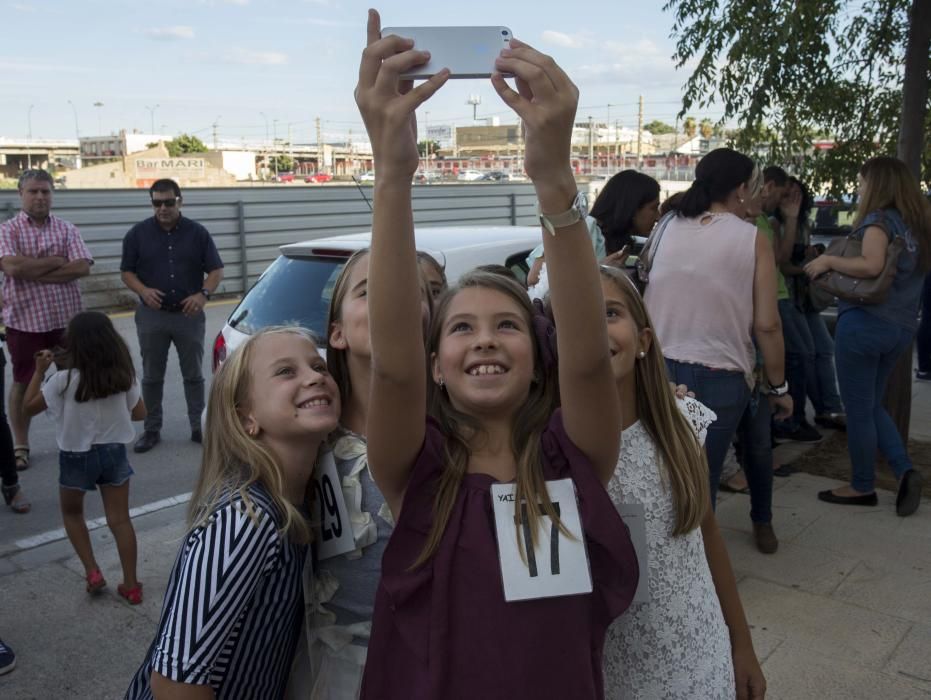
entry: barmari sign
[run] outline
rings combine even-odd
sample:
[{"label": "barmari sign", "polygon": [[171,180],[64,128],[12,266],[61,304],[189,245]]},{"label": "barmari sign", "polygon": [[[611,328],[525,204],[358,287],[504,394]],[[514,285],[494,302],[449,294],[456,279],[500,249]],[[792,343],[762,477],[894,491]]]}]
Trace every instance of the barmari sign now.
[{"label": "barmari sign", "polygon": [[205,158],[140,158],[135,161],[137,178],[143,178],[169,176],[203,176],[205,169]]}]

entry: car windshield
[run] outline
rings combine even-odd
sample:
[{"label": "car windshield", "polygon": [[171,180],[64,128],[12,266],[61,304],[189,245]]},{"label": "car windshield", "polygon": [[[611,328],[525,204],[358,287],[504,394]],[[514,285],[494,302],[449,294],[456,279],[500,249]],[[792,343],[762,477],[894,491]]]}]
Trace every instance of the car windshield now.
[{"label": "car windshield", "polygon": [[272,325],[298,325],[310,330],[324,343],[326,338],[325,328],[328,308],[333,288],[339,273],[346,261],[345,257],[292,257],[281,254],[252,288],[230,316],[230,324],[243,333],[250,334],[261,328]]}]

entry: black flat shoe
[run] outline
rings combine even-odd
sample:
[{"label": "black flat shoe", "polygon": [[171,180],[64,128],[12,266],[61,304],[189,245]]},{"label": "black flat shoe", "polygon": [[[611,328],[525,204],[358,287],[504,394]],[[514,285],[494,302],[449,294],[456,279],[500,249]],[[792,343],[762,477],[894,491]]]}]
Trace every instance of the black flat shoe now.
[{"label": "black flat shoe", "polygon": [[835,494],[830,490],[826,490],[818,493],[818,499],[824,502],[841,505],[874,506],[878,506],[878,498],[875,492],[870,494],[855,496],[839,496]]},{"label": "black flat shoe", "polygon": [[153,448],[160,440],[160,433],[152,431],[145,431],[133,447],[135,453],[142,453],[147,452]]},{"label": "black flat shoe", "polygon": [[899,486],[896,501],[896,509],[897,515],[904,517],[913,514],[919,506],[921,498],[923,479],[922,474],[913,469],[909,469],[903,476]]}]

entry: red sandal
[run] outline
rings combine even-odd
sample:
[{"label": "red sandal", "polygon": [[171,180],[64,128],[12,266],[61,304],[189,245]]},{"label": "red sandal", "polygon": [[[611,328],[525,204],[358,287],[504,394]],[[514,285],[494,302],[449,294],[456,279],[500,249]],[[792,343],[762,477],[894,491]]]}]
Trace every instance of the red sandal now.
[{"label": "red sandal", "polygon": [[143,599],[143,595],[142,590],[143,586],[141,582],[138,582],[136,586],[132,588],[128,588],[123,584],[119,584],[117,588],[118,595],[123,598],[131,605],[138,605],[142,603]]},{"label": "red sandal", "polygon": [[93,595],[98,593],[106,586],[106,582],[102,574],[99,569],[96,569],[86,576],[86,589],[88,593]]}]

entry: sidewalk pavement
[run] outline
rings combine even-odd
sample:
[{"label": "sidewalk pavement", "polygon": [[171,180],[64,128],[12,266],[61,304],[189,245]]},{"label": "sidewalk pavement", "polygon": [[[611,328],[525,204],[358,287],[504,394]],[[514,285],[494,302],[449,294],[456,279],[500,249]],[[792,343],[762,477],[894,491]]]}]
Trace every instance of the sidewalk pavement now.
[{"label": "sidewalk pavement", "polygon": [[[894,512],[895,493],[881,491],[877,508],[847,508],[818,502],[815,493],[838,482],[798,472],[787,479],[775,479],[773,524],[781,543],[776,555],[760,555],[753,546],[747,496],[721,494],[717,514],[729,551],[772,699],[931,699],[931,501],[925,499],[916,515],[899,519]],[[91,532],[96,553],[109,586],[104,595],[91,599],[85,594],[82,568],[65,540],[0,557],[0,637],[17,651],[17,669],[0,678],[0,697],[9,700],[60,698],[120,699],[153,639],[167,578],[184,531],[185,505],[177,505],[135,518],[139,543],[139,578],[145,582],[145,602],[131,608],[114,594],[121,577],[115,547],[106,527]],[[931,441],[931,382],[913,386],[913,437]],[[783,463],[803,446],[779,447]]]}]

